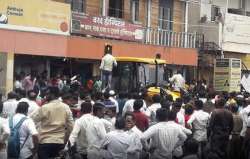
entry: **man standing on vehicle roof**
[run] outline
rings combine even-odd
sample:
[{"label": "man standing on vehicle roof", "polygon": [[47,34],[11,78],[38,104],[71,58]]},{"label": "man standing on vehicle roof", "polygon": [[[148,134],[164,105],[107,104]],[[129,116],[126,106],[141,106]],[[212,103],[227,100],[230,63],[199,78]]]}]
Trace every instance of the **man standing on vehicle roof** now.
[{"label": "man standing on vehicle roof", "polygon": [[109,90],[111,87],[112,74],[113,66],[117,66],[117,63],[115,59],[112,55],[112,46],[108,44],[108,45],[105,46],[105,54],[103,58],[102,59],[100,67],[101,71],[102,87],[102,89]]}]

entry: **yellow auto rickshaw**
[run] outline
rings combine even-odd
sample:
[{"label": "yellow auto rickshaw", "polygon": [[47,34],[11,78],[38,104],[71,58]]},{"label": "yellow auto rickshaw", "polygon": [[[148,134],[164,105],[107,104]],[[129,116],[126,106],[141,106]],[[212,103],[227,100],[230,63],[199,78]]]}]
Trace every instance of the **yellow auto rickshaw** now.
[{"label": "yellow auto rickshaw", "polygon": [[113,73],[113,77],[112,88],[113,88],[118,92],[129,92],[127,93],[136,92],[141,92],[141,91],[146,89],[147,91],[148,96],[151,97],[156,94],[160,94],[162,89],[163,90],[168,94],[172,95],[173,99],[175,100],[175,99],[180,97],[180,93],[172,91],[166,87],[168,85],[168,81],[169,75],[167,70],[165,69],[166,61],[161,59],[148,58],[128,57],[115,57],[118,64],[117,67],[114,68]]}]

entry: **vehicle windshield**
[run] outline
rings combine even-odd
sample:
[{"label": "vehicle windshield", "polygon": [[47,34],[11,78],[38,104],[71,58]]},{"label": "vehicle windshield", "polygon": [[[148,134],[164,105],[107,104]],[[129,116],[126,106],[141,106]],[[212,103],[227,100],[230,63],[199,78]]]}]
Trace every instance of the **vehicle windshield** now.
[{"label": "vehicle windshield", "polygon": [[120,62],[117,67],[113,70],[113,88],[122,92],[128,92],[134,89],[134,88],[136,81],[135,71],[136,71],[135,67],[135,63],[127,62]]},{"label": "vehicle windshield", "polygon": [[[146,86],[147,85],[151,85],[156,83],[155,78],[156,65],[148,64],[143,64],[145,68]],[[167,82],[167,78],[166,74],[167,74],[165,71],[164,66],[163,64],[159,64],[158,67],[158,85],[165,85]]]},{"label": "vehicle windshield", "polygon": [[[144,63],[123,62],[119,62],[118,67],[116,67],[113,71],[112,88],[114,88],[117,90],[124,92],[128,92],[137,90],[143,87],[145,87],[149,85],[155,85],[155,75],[156,65]],[[164,85],[167,83],[165,70],[163,64],[160,64],[158,68],[158,85]]]}]

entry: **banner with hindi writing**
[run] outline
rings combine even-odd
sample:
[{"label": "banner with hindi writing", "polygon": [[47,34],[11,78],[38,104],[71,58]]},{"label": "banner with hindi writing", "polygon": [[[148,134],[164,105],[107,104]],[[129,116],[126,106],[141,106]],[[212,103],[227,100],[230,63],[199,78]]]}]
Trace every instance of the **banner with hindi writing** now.
[{"label": "banner with hindi writing", "polygon": [[71,33],[77,34],[88,35],[99,37],[102,37],[116,39],[129,41],[133,41],[142,42],[144,38],[144,30],[142,26],[140,25],[130,23],[121,19],[116,18],[112,17],[96,16],[90,16],[85,14],[72,12],[72,22]]}]

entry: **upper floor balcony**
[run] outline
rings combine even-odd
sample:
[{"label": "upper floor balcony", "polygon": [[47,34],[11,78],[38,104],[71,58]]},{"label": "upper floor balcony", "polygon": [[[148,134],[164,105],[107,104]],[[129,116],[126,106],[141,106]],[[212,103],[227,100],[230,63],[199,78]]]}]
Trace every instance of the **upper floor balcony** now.
[{"label": "upper floor balcony", "polygon": [[[143,44],[164,46],[168,47],[189,48],[198,48],[202,45],[203,36],[195,33],[185,32],[184,17],[184,11],[182,10],[184,6],[184,2],[179,0],[171,0],[167,1],[163,0],[156,1],[146,0],[105,0],[100,2],[100,0],[65,0],[43,1],[34,1],[24,0],[21,2],[11,2],[7,0],[3,0],[0,4],[0,28],[5,29],[32,32],[36,32],[52,34],[56,34],[68,36],[73,35],[90,37],[108,39],[113,39],[123,41],[135,42]],[[30,5],[34,6],[35,10],[29,7]]]},{"label": "upper floor balcony", "polygon": [[[203,42],[203,36],[194,32],[185,32],[185,15],[185,2],[180,0],[161,0],[157,1],[147,0],[104,0],[100,1],[92,0],[71,0],[72,18],[72,26],[71,33],[80,36],[89,36],[97,38],[115,39],[118,40],[138,42],[144,44],[165,46],[169,47],[192,48],[200,48]],[[114,23],[109,25],[110,21]]]},{"label": "upper floor balcony", "polygon": [[194,4],[189,2],[188,30],[191,32],[196,32],[204,34],[204,41],[207,45],[207,43],[214,44],[214,50],[218,49],[223,51],[243,53],[250,53],[250,9],[250,5],[249,0],[233,0],[207,1],[198,0],[199,5]]},{"label": "upper floor balcony", "polygon": [[202,48],[203,46],[204,38],[203,34],[194,33],[188,32],[189,33],[183,32],[176,32],[169,30],[159,29],[145,28],[144,32],[145,34],[144,43],[147,44],[158,45],[170,47],[192,48]]},{"label": "upper floor balcony", "polygon": [[106,16],[92,16],[82,13],[72,12],[72,18],[71,33],[72,35],[89,37],[96,38],[111,39],[132,42],[136,42],[142,44],[154,45],[170,47],[187,48],[201,48],[203,45],[203,40],[204,38],[202,34],[193,33],[189,32],[178,32],[170,30],[159,28],[146,27],[141,24],[137,23],[132,23],[123,19]]},{"label": "upper floor balcony", "polygon": [[195,31],[199,32],[204,35],[204,42],[208,43],[207,42],[216,44],[218,49],[225,51],[231,52],[246,53],[250,53],[250,17],[248,16],[247,16],[228,13],[226,15],[219,20],[214,22],[206,22],[199,26],[194,26],[192,27],[193,31]]}]

